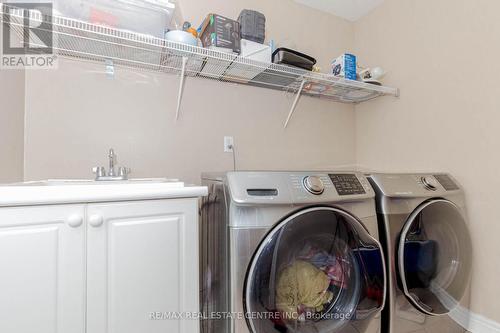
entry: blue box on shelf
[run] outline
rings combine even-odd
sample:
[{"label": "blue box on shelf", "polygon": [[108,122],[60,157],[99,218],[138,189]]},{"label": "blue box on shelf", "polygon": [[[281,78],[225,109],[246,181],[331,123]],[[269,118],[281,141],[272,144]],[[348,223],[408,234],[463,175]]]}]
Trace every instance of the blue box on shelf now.
[{"label": "blue box on shelf", "polygon": [[333,75],[341,77],[352,80],[356,80],[357,78],[356,67],[357,69],[356,60],[356,55],[345,53],[347,54],[343,54],[336,59],[332,61],[332,73]]}]

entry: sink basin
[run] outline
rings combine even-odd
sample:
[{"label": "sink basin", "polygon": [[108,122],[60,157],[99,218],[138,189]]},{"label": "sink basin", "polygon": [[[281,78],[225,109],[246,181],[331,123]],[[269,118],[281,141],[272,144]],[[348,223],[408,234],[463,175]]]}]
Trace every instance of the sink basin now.
[{"label": "sink basin", "polygon": [[178,179],[156,178],[139,178],[135,179],[131,179],[122,181],[99,181],[84,179],[51,179],[39,181],[34,181],[21,183],[11,184],[13,186],[72,186],[105,185],[123,185],[130,184],[152,184],[156,183],[169,184],[175,186],[184,186],[184,183],[179,181]]}]

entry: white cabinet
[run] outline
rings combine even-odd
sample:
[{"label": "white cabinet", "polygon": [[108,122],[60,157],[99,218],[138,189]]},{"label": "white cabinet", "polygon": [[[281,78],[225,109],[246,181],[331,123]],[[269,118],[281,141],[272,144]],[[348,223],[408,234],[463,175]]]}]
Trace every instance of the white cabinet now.
[{"label": "white cabinet", "polygon": [[73,205],[52,205],[32,207],[0,208],[0,332],[31,333],[132,333],[145,332],[194,333],[199,332],[199,322],[190,318],[179,320],[165,318],[164,314],[169,313],[173,316],[199,312],[198,237],[198,199],[193,198]]},{"label": "white cabinet", "polygon": [[[128,333],[146,332],[151,333],[195,333],[199,331],[199,322],[195,320],[174,320],[163,318],[163,313],[171,313],[174,317],[179,313],[199,312],[198,299],[199,295],[198,254],[198,199],[178,199],[169,200],[102,204],[89,205],[87,211],[88,262],[87,266],[88,282],[87,325],[89,333],[109,333],[113,332]],[[162,316],[150,316],[159,311]]]},{"label": "white cabinet", "polygon": [[85,213],[83,205],[5,208],[0,208],[0,332],[31,333],[53,333],[57,332],[74,333],[83,333],[85,316],[85,229],[82,227]]}]

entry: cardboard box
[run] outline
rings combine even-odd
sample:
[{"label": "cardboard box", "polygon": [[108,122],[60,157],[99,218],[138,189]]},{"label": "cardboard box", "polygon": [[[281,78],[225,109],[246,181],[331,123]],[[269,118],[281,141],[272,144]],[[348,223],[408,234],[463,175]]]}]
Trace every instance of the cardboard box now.
[{"label": "cardboard box", "polygon": [[239,54],[241,53],[241,38],[240,25],[237,21],[215,14],[209,14],[203,23],[200,38],[204,47],[214,47],[226,49]]},{"label": "cardboard box", "polygon": [[272,63],[272,51],[270,46],[266,45],[256,42],[244,39],[241,39],[241,52],[240,56],[250,59],[262,62],[268,63]]},{"label": "cardboard box", "polygon": [[343,54],[336,59],[332,61],[332,73],[333,75],[341,77],[352,80],[356,80],[357,78],[356,67],[357,69],[356,62],[356,56],[349,54]]},{"label": "cardboard box", "polygon": [[250,66],[236,62],[230,65],[225,75],[227,78],[237,78],[243,82],[248,82],[267,69],[267,68],[271,63],[272,54],[270,46],[265,45],[245,39],[241,39],[241,52],[240,57],[264,63],[262,67],[256,66]]}]

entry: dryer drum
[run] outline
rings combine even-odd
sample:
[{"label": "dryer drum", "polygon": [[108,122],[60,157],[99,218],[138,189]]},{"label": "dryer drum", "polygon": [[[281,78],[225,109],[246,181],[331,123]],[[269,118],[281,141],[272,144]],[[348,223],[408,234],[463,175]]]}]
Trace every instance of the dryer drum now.
[{"label": "dryer drum", "polygon": [[408,299],[421,311],[430,315],[444,315],[456,308],[466,292],[470,280],[472,268],[472,245],[467,225],[457,206],[447,200],[438,199],[425,202],[411,214],[402,230],[399,242],[398,258],[399,278],[402,283],[403,290]]}]

